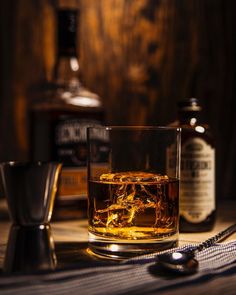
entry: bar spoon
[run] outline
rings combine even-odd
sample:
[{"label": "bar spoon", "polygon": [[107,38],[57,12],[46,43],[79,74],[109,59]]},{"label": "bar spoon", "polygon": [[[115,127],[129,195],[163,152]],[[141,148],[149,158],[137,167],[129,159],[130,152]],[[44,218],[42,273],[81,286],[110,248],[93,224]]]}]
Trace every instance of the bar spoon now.
[{"label": "bar spoon", "polygon": [[198,269],[198,262],[195,257],[195,254],[205,249],[211,247],[215,243],[224,239],[236,231],[236,224],[234,224],[229,227],[203,242],[193,249],[188,250],[176,251],[171,253],[169,252],[160,254],[156,257],[158,258],[157,263],[158,267],[166,271],[170,271],[175,273],[184,275],[196,273]]}]

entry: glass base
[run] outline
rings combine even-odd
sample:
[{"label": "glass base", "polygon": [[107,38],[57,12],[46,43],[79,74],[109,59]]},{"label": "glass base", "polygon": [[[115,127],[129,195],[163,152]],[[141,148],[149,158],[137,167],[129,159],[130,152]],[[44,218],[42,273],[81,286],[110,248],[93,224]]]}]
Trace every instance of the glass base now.
[{"label": "glass base", "polygon": [[88,250],[89,254],[93,255],[99,258],[117,260],[121,260],[130,258],[136,256],[151,253],[157,252],[172,248],[178,246],[178,235],[176,234],[163,239],[153,240],[137,240],[133,241],[127,240],[108,240],[104,238],[96,236],[89,232],[89,246]]}]

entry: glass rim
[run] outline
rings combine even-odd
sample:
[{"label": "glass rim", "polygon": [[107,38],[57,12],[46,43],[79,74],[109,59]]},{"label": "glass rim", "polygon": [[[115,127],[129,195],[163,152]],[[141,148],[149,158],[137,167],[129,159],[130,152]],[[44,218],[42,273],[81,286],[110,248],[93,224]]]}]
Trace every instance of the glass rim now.
[{"label": "glass rim", "polygon": [[98,129],[107,130],[105,131],[118,130],[124,130],[124,131],[128,130],[132,131],[133,130],[158,130],[175,131],[180,132],[181,130],[181,128],[180,127],[166,126],[158,126],[146,125],[148,126],[142,125],[130,125],[125,126],[121,125],[112,125],[110,126],[93,126],[87,127],[87,130]]},{"label": "glass rim", "polygon": [[62,165],[62,162],[52,161],[21,161],[11,160],[13,161],[8,161],[0,162],[0,167],[3,166],[13,167],[32,166],[30,167],[36,166],[40,167],[41,166],[50,165],[48,164],[57,165]]}]

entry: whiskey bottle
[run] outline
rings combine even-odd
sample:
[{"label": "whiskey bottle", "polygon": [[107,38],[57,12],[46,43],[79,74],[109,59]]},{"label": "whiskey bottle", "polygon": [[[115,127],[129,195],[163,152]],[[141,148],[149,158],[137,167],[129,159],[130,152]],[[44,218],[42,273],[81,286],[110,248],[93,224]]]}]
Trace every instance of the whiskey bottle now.
[{"label": "whiskey bottle", "polygon": [[213,138],[208,125],[202,122],[202,109],[197,98],[190,98],[178,103],[178,120],[171,125],[182,127],[181,146],[181,167],[180,190],[180,232],[200,232],[209,231],[213,228],[215,220],[215,147]]},{"label": "whiskey bottle", "polygon": [[55,207],[53,215],[53,219],[63,219],[82,218],[87,216],[87,155],[86,128],[89,126],[98,126],[103,124],[104,120],[104,112],[101,99],[95,94],[91,92],[82,85],[80,77],[80,66],[78,56],[77,30],[79,14],[78,9],[59,9],[57,13],[57,19],[58,23],[57,32],[58,49],[57,60],[55,64],[53,79],[44,88],[38,96],[33,102],[30,113],[31,119],[31,128],[30,133],[32,157],[33,160],[49,161],[59,161],[63,163],[63,168],[61,174],[59,190],[55,203]]}]

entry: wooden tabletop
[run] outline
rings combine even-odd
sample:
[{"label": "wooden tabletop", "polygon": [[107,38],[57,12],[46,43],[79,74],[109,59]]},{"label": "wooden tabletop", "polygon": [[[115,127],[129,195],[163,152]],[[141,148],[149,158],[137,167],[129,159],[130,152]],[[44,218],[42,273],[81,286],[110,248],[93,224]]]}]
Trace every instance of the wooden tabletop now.
[{"label": "wooden tabletop", "polygon": [[[180,233],[179,238],[179,245],[181,246],[185,244],[202,242],[230,225],[236,222],[236,202],[232,201],[228,202],[221,202],[218,207],[217,220],[214,228],[211,232],[195,233]],[[76,220],[72,221],[51,222],[52,231],[52,235],[55,243],[63,243],[61,242],[70,243],[82,243],[86,244],[88,240],[87,224],[87,220]],[[4,252],[7,242],[9,230],[11,225],[9,221],[0,221],[0,243],[1,247],[0,262],[0,267],[4,257]],[[236,240],[236,232],[228,238],[224,241]]]}]

